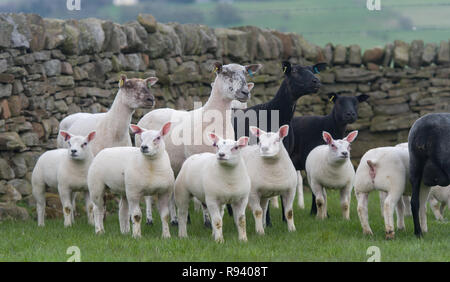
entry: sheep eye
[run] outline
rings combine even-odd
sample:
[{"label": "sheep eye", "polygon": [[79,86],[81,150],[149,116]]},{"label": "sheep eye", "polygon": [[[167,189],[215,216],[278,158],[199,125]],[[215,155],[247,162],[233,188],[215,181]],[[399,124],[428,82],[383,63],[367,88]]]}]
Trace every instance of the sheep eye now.
[{"label": "sheep eye", "polygon": [[229,87],[229,91],[233,91],[233,88],[231,87]]}]

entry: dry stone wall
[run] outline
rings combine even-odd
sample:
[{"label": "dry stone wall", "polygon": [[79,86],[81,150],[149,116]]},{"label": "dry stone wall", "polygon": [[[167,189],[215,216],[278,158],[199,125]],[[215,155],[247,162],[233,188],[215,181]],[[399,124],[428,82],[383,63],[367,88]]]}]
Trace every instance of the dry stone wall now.
[{"label": "dry stone wall", "polygon": [[[350,127],[361,131],[352,153],[356,161],[367,149],[406,141],[409,128],[418,117],[430,112],[449,111],[450,93],[450,54],[449,41],[445,39],[438,44],[426,44],[419,40],[408,43],[399,41],[362,52],[358,45],[347,46],[328,44],[322,47],[309,43],[300,35],[248,26],[229,29],[223,28],[213,29],[202,25],[170,23],[166,24],[159,23],[150,15],[139,15],[137,20],[122,25],[93,18],[78,20],[45,19],[33,14],[0,14],[0,200],[2,208],[21,198],[31,202],[30,176],[36,160],[44,151],[55,148],[59,121],[67,115],[81,111],[94,113],[106,111],[114,99],[120,74],[125,73],[129,77],[141,77],[156,76],[160,79],[155,88],[157,101],[156,107],[169,107],[179,109],[192,109],[194,101],[206,101],[210,92],[210,84],[213,80],[212,65],[215,61],[245,63],[260,63],[264,66],[261,72],[249,79],[256,83],[249,105],[268,101],[276,92],[282,79],[281,61],[287,59],[294,63],[309,64],[326,61],[330,68],[319,75],[324,85],[318,94],[303,97],[298,101],[297,115],[322,115],[330,112],[332,105],[325,94],[336,92],[345,95],[368,94],[371,98],[360,106],[360,119]],[[10,217],[26,217],[21,209],[0,208],[0,219]],[[139,109],[134,116],[135,122],[150,109]]]}]

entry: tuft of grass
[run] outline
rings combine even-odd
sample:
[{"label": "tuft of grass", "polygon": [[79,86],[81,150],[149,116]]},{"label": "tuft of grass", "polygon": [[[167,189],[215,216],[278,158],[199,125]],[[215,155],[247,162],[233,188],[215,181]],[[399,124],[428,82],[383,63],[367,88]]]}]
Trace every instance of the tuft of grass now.
[{"label": "tuft of grass", "polygon": [[[253,216],[247,208],[247,227],[248,243],[238,242],[236,228],[231,217],[224,213],[224,244],[216,244],[211,235],[211,231],[203,226],[201,213],[190,210],[192,222],[188,227],[189,238],[181,239],[177,237],[177,227],[171,227],[171,239],[161,239],[161,224],[158,213],[154,213],[154,226],[142,225],[142,239],[133,239],[130,234],[122,235],[119,230],[118,218],[116,214],[107,217],[105,223],[105,235],[95,235],[93,226],[88,225],[86,216],[77,217],[74,227],[64,228],[62,219],[47,220],[44,228],[38,227],[35,220],[20,222],[8,221],[0,223],[0,261],[65,261],[71,256],[65,253],[70,246],[78,246],[81,252],[81,261],[366,261],[370,257],[365,253],[370,246],[378,246],[381,252],[381,261],[450,261],[450,242],[449,237],[450,223],[438,223],[428,210],[429,231],[421,241],[414,236],[412,218],[406,217],[406,231],[397,231],[395,240],[389,241],[384,240],[384,223],[380,211],[378,194],[372,192],[369,203],[369,218],[374,236],[363,236],[356,210],[356,200],[353,195],[351,206],[351,218],[348,222],[342,218],[339,203],[339,193],[335,191],[328,191],[329,218],[321,221],[309,215],[311,194],[305,193],[306,210],[294,209],[294,216],[297,232],[287,232],[287,225],[281,221],[281,210],[271,208],[273,226],[266,229],[266,235],[260,236],[255,233]],[[446,218],[450,215],[447,209]]]}]

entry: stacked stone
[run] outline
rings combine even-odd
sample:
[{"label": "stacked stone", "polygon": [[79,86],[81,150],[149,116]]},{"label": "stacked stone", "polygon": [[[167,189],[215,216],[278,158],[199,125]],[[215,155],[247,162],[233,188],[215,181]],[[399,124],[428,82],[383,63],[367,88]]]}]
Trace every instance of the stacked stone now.
[{"label": "stacked stone", "polygon": [[[345,46],[328,44],[323,48],[308,42],[300,35],[248,26],[229,29],[223,28],[213,29],[203,25],[170,23],[166,24],[159,23],[150,15],[139,15],[137,20],[123,25],[93,18],[77,20],[44,19],[34,14],[0,14],[0,203],[0,220],[14,214],[23,214],[17,218],[25,218],[26,211],[16,211],[14,203],[19,200],[11,195],[20,195],[25,202],[32,205],[30,177],[36,160],[44,151],[55,148],[59,122],[67,115],[78,112],[105,112],[110,106],[117,91],[119,74],[124,73],[129,77],[142,77],[156,76],[160,79],[155,87],[156,107],[167,107],[179,109],[192,109],[194,101],[206,101],[210,92],[210,84],[214,79],[212,66],[214,61],[263,64],[262,71],[248,80],[256,83],[249,105],[265,102],[275,94],[283,77],[280,62],[289,58],[293,63],[309,64],[326,61],[331,68],[320,74],[323,86],[318,95],[311,95],[301,98],[297,110],[300,115],[323,115],[332,109],[325,94],[335,92],[351,95],[366,93],[372,97],[360,106],[360,119],[351,127],[362,130],[352,153],[356,159],[369,148],[405,141],[409,127],[417,117],[429,112],[449,110],[450,88],[450,53],[448,40],[437,45],[414,41],[410,44],[400,41],[362,52],[358,45]],[[55,217],[59,208],[57,198],[49,195],[49,204],[54,206]],[[135,122],[150,109],[139,109],[134,116]]]}]

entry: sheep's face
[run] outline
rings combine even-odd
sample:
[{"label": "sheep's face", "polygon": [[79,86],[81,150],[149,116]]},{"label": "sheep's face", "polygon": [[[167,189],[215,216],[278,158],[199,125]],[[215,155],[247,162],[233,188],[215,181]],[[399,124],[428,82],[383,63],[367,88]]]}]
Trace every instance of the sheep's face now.
[{"label": "sheep's face", "polygon": [[237,141],[232,140],[228,139],[223,139],[219,137],[213,133],[210,133],[209,136],[210,139],[213,143],[213,145],[216,149],[216,157],[220,164],[230,166],[235,166],[239,162],[240,156],[240,150],[248,144],[248,137],[242,137]]},{"label": "sheep's face", "polygon": [[315,65],[311,66],[292,65],[286,61],[282,63],[282,70],[288,80],[288,84],[290,89],[294,96],[293,98],[297,99],[302,96],[308,94],[313,93],[317,93],[321,86],[321,81],[314,75],[327,68],[325,63],[319,63]]},{"label": "sheep's face", "polygon": [[171,122],[167,122],[159,131],[155,130],[147,130],[133,124],[130,125],[130,128],[134,134],[139,134],[142,141],[140,148],[141,153],[148,157],[153,158],[157,156],[159,152],[165,151],[165,144],[163,138],[170,132]]},{"label": "sheep's face", "polygon": [[87,158],[87,157],[91,155],[91,150],[90,152],[89,144],[95,137],[96,132],[94,131],[90,133],[86,137],[80,136],[75,136],[65,131],[60,131],[60,135],[64,138],[65,142],[67,142],[69,146],[68,151],[69,157],[74,160],[83,160]]},{"label": "sheep's face", "polygon": [[333,93],[328,95],[330,101],[334,102],[334,116],[337,121],[342,124],[350,124],[356,121],[358,117],[358,104],[367,100],[369,96],[364,94],[354,97],[341,96],[335,93]]},{"label": "sheep's face", "polygon": [[323,138],[329,147],[329,158],[331,162],[343,162],[347,161],[350,157],[350,149],[351,151],[350,145],[356,138],[358,131],[354,131],[348,134],[348,136],[343,139],[335,140],[332,137],[328,132],[324,131],[323,134]]},{"label": "sheep's face", "polygon": [[127,79],[125,75],[122,75],[119,82],[119,87],[124,96],[125,102],[131,109],[144,108],[153,108],[155,102],[155,98],[152,92],[151,87],[153,85],[159,80],[155,77],[150,77],[146,79],[139,79],[135,78],[131,79]]},{"label": "sheep's face", "polygon": [[289,125],[285,125],[280,127],[279,131],[275,133],[271,132],[265,132],[257,127],[251,126],[250,130],[252,134],[259,138],[259,152],[261,157],[266,158],[273,158],[278,156],[280,151],[284,146],[282,141],[288,134],[289,129]]},{"label": "sheep's face", "polygon": [[233,64],[223,65],[219,63],[215,63],[215,71],[217,75],[216,79],[214,83],[214,87],[218,88],[222,94],[226,99],[233,100],[237,100],[244,103],[250,98],[250,92],[254,85],[253,83],[247,83],[246,77],[250,74],[256,73],[262,66],[258,64],[244,66],[237,64]]}]

